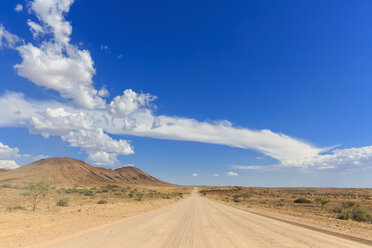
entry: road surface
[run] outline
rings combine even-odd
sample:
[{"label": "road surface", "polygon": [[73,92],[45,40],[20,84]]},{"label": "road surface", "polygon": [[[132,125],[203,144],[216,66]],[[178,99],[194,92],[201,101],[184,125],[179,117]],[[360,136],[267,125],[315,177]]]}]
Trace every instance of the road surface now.
[{"label": "road surface", "polygon": [[127,248],[196,248],[209,247],[213,248],[272,247],[278,248],[287,247],[299,248],[308,247],[366,248],[372,246],[366,244],[308,229],[241,210],[203,198],[194,192],[190,197],[174,204],[115,224],[110,225],[87,234],[83,234],[62,242],[47,246],[55,248]]}]

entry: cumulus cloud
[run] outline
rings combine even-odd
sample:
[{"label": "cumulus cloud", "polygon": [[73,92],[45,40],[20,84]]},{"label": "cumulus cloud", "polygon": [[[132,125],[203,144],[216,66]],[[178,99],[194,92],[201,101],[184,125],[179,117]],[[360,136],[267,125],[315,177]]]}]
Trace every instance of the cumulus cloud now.
[{"label": "cumulus cloud", "polygon": [[238,173],[230,171],[229,173],[228,171],[226,175],[229,176],[238,176]]},{"label": "cumulus cloud", "polygon": [[100,92],[93,87],[92,78],[95,72],[93,61],[88,50],[80,50],[73,46],[62,46],[59,44],[48,42],[44,42],[38,48],[30,43],[25,44],[17,48],[22,58],[22,63],[14,65],[19,75],[28,79],[37,85],[59,92],[62,97],[72,99],[76,105],[85,108],[91,109],[104,107],[105,101],[99,95]]},{"label": "cumulus cloud", "polygon": [[23,5],[19,4],[17,4],[14,9],[16,12],[21,12],[23,9]]},{"label": "cumulus cloud", "polygon": [[198,174],[197,173],[193,173],[192,176],[193,177],[198,177]]},{"label": "cumulus cloud", "polygon": [[16,147],[12,148],[6,145],[1,142],[0,143],[0,159],[5,160],[9,159],[13,159],[20,158],[21,156],[19,153],[19,149]]},{"label": "cumulus cloud", "polygon": [[39,20],[44,26],[44,28],[53,33],[54,41],[60,44],[67,44],[70,40],[70,36],[72,31],[72,27],[70,22],[66,21],[64,16],[69,11],[70,7],[74,0],[47,0],[49,1],[41,0],[35,0],[31,2],[31,8],[34,12]]},{"label": "cumulus cloud", "polygon": [[111,114],[115,117],[119,117],[126,116],[134,112],[136,112],[142,109],[144,109],[150,106],[150,102],[156,99],[156,97],[152,96],[149,94],[142,94],[144,93],[138,94],[130,89],[128,89],[123,92],[123,95],[119,96],[117,96],[110,102],[109,106],[109,110]]},{"label": "cumulus cloud", "polygon": [[95,152],[88,152],[87,162],[91,163],[98,166],[117,166],[121,164],[119,160],[117,158],[117,154],[114,153],[110,153],[102,151],[97,151]]},{"label": "cumulus cloud", "polygon": [[216,173],[212,176],[218,177],[220,175]]},{"label": "cumulus cloud", "polygon": [[39,113],[39,117],[32,116],[30,123],[30,129],[32,133],[39,133],[46,137],[53,135],[59,136],[73,147],[78,147],[87,152],[88,156],[87,160],[93,164],[103,166],[103,165],[110,166],[119,165],[120,163],[116,156],[123,155],[133,154],[134,152],[128,141],[122,139],[118,140],[113,139],[100,128],[95,126],[89,115],[83,112],[71,113],[62,108],[50,109],[52,108],[47,108],[45,112]]},{"label": "cumulus cloud", "polygon": [[0,160],[0,168],[11,169],[15,169],[19,167],[19,165],[13,160]]},{"label": "cumulus cloud", "polygon": [[24,160],[38,160],[47,157],[44,155],[32,156],[29,154],[21,154],[19,148],[15,147],[11,147],[0,142],[0,168],[14,169],[19,167],[18,163],[15,161]]}]

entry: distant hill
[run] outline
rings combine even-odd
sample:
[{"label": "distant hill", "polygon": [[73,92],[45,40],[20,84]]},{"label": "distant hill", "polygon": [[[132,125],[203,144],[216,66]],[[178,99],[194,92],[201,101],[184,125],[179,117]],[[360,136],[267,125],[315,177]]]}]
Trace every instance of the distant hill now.
[{"label": "distant hill", "polygon": [[94,167],[82,161],[66,157],[62,158],[53,158],[43,159],[12,170],[5,171],[0,173],[0,184],[5,183],[9,183],[17,185],[45,178],[54,182],[58,186],[69,187],[76,186],[93,186],[111,184],[131,184],[154,186],[166,186],[171,184],[169,184],[149,175],[138,168],[132,167],[123,167],[115,170],[102,168]]}]

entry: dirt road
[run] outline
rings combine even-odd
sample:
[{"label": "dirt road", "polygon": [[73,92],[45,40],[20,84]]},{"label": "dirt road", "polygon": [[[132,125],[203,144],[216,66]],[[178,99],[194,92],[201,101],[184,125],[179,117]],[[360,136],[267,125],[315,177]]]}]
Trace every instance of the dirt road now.
[{"label": "dirt road", "polygon": [[63,248],[120,248],[145,248],[171,248],[182,247],[186,248],[207,247],[215,248],[254,247],[293,247],[297,248],[306,247],[336,247],[341,248],[372,247],[369,245],[323,233],[254,214],[199,197],[197,193],[193,193],[192,196],[175,204],[108,226],[86,234],[79,235],[68,240],[61,241],[52,245],[50,244],[44,247]]}]

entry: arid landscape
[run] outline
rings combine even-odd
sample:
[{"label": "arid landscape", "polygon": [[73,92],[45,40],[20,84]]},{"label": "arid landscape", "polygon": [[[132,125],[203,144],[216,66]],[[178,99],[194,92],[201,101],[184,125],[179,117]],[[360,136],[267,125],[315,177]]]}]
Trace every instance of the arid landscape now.
[{"label": "arid landscape", "polygon": [[[150,211],[175,202],[188,196],[193,188],[174,185],[163,182],[133,167],[126,167],[116,170],[112,170],[93,167],[81,161],[68,158],[43,159],[17,169],[0,173],[0,213],[1,218],[0,225],[0,247],[25,247],[45,241],[67,236],[87,229],[96,228]],[[37,200],[37,206],[33,212],[33,192],[29,187],[29,183],[42,181],[51,182],[51,187],[45,196],[40,195]]]},{"label": "arid landscape", "polygon": [[[316,244],[320,247],[364,247],[372,245],[372,225],[369,213],[372,207],[372,189],[304,188],[275,188],[183,186],[173,185],[159,180],[133,167],[125,167],[114,170],[93,167],[79,160],[68,158],[42,159],[18,169],[1,172],[0,177],[1,220],[0,225],[0,247],[102,247],[105,243],[112,247],[243,247],[248,243],[258,247],[312,247]],[[361,207],[364,211],[364,219],[344,218],[347,211]],[[36,184],[47,189],[35,197]],[[263,233],[272,233],[272,239],[262,238]],[[342,246],[337,245],[340,239],[344,241]],[[110,235],[103,234],[109,230]],[[293,232],[299,235],[292,237]]]}]

